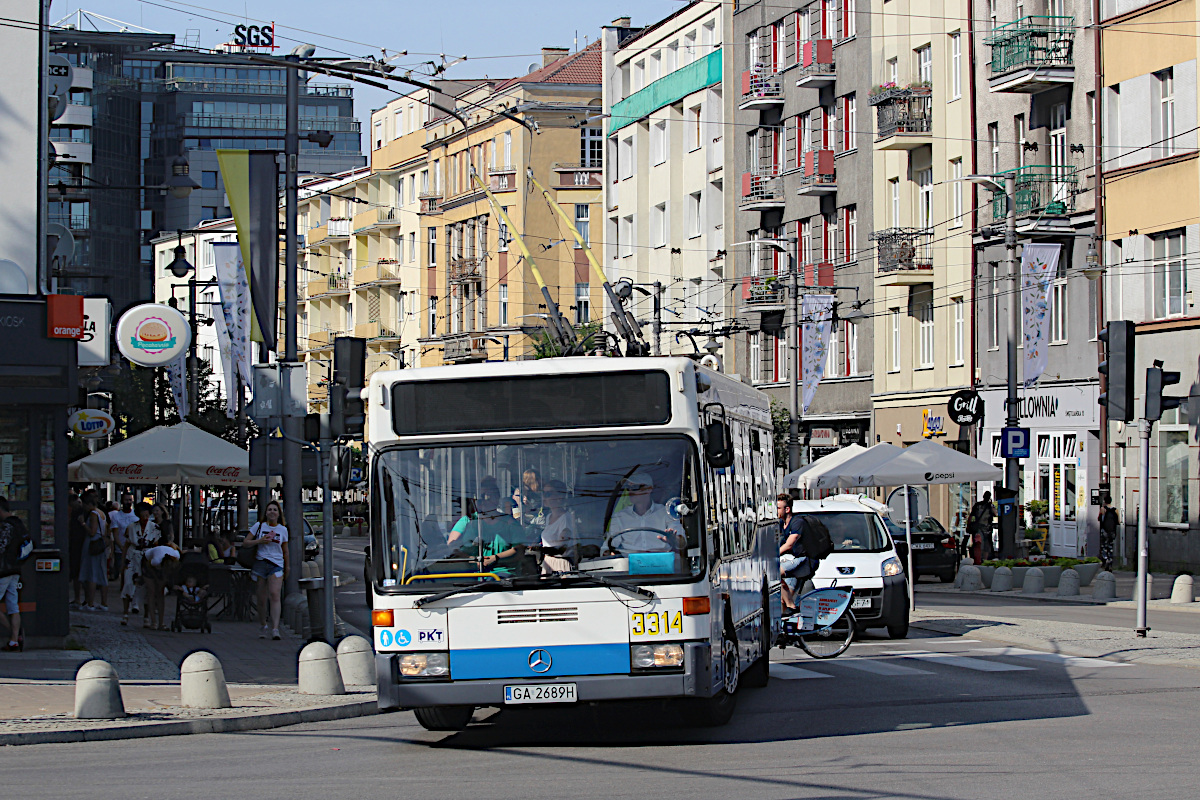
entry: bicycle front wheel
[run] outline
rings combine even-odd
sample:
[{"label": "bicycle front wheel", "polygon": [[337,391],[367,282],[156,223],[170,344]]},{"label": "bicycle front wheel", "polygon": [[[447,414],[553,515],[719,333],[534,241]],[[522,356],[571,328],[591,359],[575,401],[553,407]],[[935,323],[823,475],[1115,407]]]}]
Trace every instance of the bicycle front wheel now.
[{"label": "bicycle front wheel", "polygon": [[803,634],[799,638],[801,647],[812,657],[820,659],[834,658],[844,652],[849,646],[853,640],[856,629],[855,616],[848,610],[829,627],[819,628],[812,632]]}]

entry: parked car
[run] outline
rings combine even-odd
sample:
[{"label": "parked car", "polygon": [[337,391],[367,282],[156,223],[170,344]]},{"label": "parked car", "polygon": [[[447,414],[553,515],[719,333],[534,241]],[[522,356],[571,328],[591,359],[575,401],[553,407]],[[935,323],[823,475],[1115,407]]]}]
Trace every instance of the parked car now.
[{"label": "parked car", "polygon": [[[914,580],[918,580],[923,575],[935,575],[943,582],[951,582],[955,580],[961,559],[958,539],[933,517],[926,517],[912,527],[912,551]],[[908,543],[904,526],[886,518],[885,522],[903,565],[907,570],[908,560]]]},{"label": "parked car", "polygon": [[838,588],[854,588],[852,607],[859,629],[886,628],[891,638],[906,638],[909,625],[908,591],[904,571],[882,517],[877,510],[878,503],[853,496],[843,496],[818,500],[798,500],[793,502],[793,512],[799,516],[816,518],[830,533],[835,551],[822,561],[811,581],[816,588],[824,588],[836,584]]}]

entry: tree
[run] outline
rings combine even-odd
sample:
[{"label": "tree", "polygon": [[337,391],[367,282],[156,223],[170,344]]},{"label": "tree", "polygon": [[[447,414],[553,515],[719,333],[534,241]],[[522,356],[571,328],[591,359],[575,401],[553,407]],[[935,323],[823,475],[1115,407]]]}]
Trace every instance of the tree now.
[{"label": "tree", "polygon": [[[585,343],[586,352],[593,352],[604,348],[605,342],[603,330],[600,322],[591,322],[573,326],[577,343]],[[548,329],[543,329],[534,336],[533,343],[536,359],[559,357],[563,355],[563,347]]]},{"label": "tree", "polygon": [[770,409],[773,426],[773,438],[775,462],[775,467],[788,469],[788,440],[790,424],[790,414],[788,408],[782,403],[774,398],[770,399]]}]

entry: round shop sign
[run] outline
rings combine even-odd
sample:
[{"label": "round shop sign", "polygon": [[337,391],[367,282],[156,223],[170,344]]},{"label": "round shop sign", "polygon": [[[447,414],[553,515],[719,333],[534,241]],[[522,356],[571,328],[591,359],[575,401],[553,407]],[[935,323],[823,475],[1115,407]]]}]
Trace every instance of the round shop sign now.
[{"label": "round shop sign", "polygon": [[158,304],[144,304],[135,307],[123,314],[117,325],[117,341],[120,352],[133,363],[148,367],[162,366],[173,362],[186,352],[191,342],[191,331],[183,314],[169,306]]},{"label": "round shop sign", "polygon": [[948,403],[948,410],[950,418],[954,423],[960,426],[966,426],[974,424],[982,420],[984,416],[984,402],[977,392],[969,389],[959,391],[952,395]]},{"label": "round shop sign", "polygon": [[108,412],[96,409],[79,409],[68,418],[68,427],[71,432],[80,437],[90,439],[105,438],[115,427],[115,420]]}]

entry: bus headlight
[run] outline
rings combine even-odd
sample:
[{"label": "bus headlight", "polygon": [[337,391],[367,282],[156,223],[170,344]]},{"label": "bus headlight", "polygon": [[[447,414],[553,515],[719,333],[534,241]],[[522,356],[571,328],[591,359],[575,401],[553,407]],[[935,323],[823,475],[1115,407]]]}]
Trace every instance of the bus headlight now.
[{"label": "bus headlight", "polygon": [[404,677],[445,677],[449,675],[449,661],[447,653],[435,652],[437,653],[413,653],[401,655],[398,660],[399,673]]},{"label": "bus headlight", "polygon": [[903,570],[901,563],[897,557],[890,557],[882,563],[882,574],[885,578],[901,574]]},{"label": "bus headlight", "polygon": [[678,668],[683,666],[683,647],[679,644],[644,644],[631,646],[631,663],[634,669]]}]

